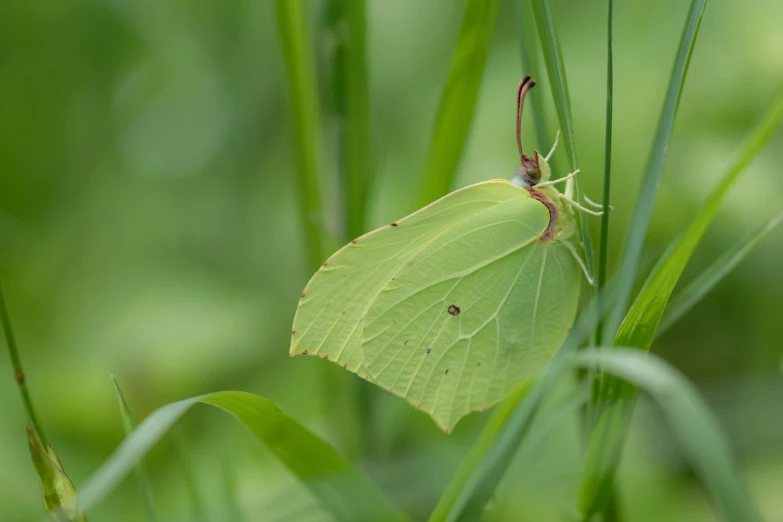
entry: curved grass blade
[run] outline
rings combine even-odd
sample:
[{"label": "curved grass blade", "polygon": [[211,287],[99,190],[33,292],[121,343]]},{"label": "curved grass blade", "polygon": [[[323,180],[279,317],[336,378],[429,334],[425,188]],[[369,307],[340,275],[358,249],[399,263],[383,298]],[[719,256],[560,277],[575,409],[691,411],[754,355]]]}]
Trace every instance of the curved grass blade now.
[{"label": "curved grass blade", "polygon": [[366,0],[331,0],[326,4],[325,28],[329,39],[331,74],[331,91],[334,111],[338,120],[339,157],[345,230],[344,239],[348,241],[365,233],[366,205],[374,170],[373,147],[370,120],[370,101],[367,63]]},{"label": "curved grass blade", "polygon": [[[564,62],[551,11],[548,0],[530,0],[537,27],[551,90],[564,142],[569,159],[570,172],[575,171],[578,167],[578,161],[574,142],[570,100]],[[584,212],[578,212],[578,219],[588,272],[592,275],[594,271],[593,266],[592,244],[587,217]],[[573,196],[576,201],[583,201],[580,180],[576,177],[570,179],[566,188],[566,193],[570,192],[570,184],[573,179]]]},{"label": "curved grass blade", "polygon": [[80,506],[77,506],[77,495],[74,487],[55,452],[49,444],[45,445],[41,440],[32,423],[28,422],[27,432],[28,438],[28,443],[33,463],[38,476],[43,498],[44,507],[50,520],[54,522],[87,522],[87,517],[80,513]]},{"label": "curved grass blade", "polygon": [[[144,498],[145,507],[149,521],[154,521],[158,519],[156,513],[153,490],[151,484],[144,459],[140,459],[134,470],[138,484]],[[122,420],[124,431],[126,436],[130,435],[136,424],[119,385],[115,377],[111,375],[111,379],[115,388]]]},{"label": "curved grass blade", "polygon": [[660,336],[685,315],[730,272],[734,269],[767,234],[783,220],[783,212],[780,212],[749,236],[727,251],[697,277],[670,300],[656,333],[656,337]]},{"label": "curved grass blade", "polygon": [[606,323],[606,338],[614,336],[628,305],[640,263],[642,251],[652,213],[664,161],[679,102],[704,11],[708,0],[692,0],[680,41],[661,113],[644,175],[639,190],[639,194],[628,233],[621,265],[617,274],[618,300]]},{"label": "curved grass blade", "polygon": [[418,206],[424,206],[441,197],[451,190],[456,172],[467,138],[483,73],[484,65],[493,33],[498,11],[499,0],[467,0],[458,37],[445,87],[442,94],[429,149]]},{"label": "curved grass blade", "polygon": [[328,444],[279,410],[275,404],[265,398],[244,392],[224,391],[183,400],[161,407],[146,418],[121,444],[114,453],[90,479],[81,490],[80,495],[82,509],[87,510],[106,496],[186,411],[198,403],[210,404],[232,415],[252,431],[254,435],[266,445],[290,471],[299,477],[328,511],[338,520],[358,521],[363,520],[402,521],[407,520],[376,488],[369,479],[356,469],[347,459]]},{"label": "curved grass blade", "polygon": [[324,256],[322,245],[321,201],[319,180],[321,135],[321,124],[312,48],[308,37],[305,16],[305,8],[301,0],[276,0],[276,12],[279,32],[287,74],[292,133],[297,170],[298,192],[300,217],[307,245],[308,266],[314,271],[323,262]]},{"label": "curved grass blade", "polygon": [[[743,152],[702,206],[688,229],[672,243],[653,270],[620,327],[613,344],[617,346],[632,346],[645,351],[649,349],[669,298],[681,274],[707,227],[712,221],[729,189],[746,167],[756,156],[772,136],[783,118],[783,89],[749,139]],[[636,390],[634,386],[616,378],[606,376],[602,381],[596,402],[596,418],[588,447],[587,462],[582,482],[579,509],[586,517],[603,509],[616,471],[627,430]]]},{"label": "curved grass blade", "polygon": [[[760,520],[755,508],[751,502],[732,459],[729,447],[713,415],[693,385],[676,369],[658,357],[634,349],[613,347],[605,349],[589,349],[575,354],[574,364],[600,369],[647,391],[666,415],[679,439],[684,451],[708,492],[712,501],[725,520],[739,522]],[[582,520],[590,519],[586,515]]]}]

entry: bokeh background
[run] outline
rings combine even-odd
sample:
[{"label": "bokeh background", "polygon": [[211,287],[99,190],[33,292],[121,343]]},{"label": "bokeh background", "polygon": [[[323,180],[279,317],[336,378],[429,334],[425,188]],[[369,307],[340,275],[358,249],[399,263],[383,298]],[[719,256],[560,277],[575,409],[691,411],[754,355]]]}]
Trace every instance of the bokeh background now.
[{"label": "bokeh background", "polygon": [[[109,374],[116,375],[137,418],[170,401],[221,389],[247,390],[272,399],[293,417],[336,444],[335,426],[343,409],[337,389],[356,377],[318,359],[288,357],[289,331],[298,297],[309,276],[296,202],[285,76],[272,1],[29,0],[0,2],[0,267],[32,395],[49,437],[78,487],[122,440],[121,422]],[[783,320],[783,229],[777,229],[695,309],[652,347],[698,384],[728,434],[750,489],[769,521],[783,521]],[[678,114],[647,244],[648,266],[687,223],[783,82],[783,4],[778,0],[713,0],[707,8]],[[369,202],[371,224],[385,224],[408,210],[419,181],[434,117],[462,13],[462,1],[369,0],[368,5],[369,61],[377,177]],[[159,510],[166,520],[328,520],[308,493],[240,424],[209,408],[195,408],[149,456]],[[610,258],[618,260],[688,6],[683,0],[625,0],[615,5],[615,120]],[[447,437],[425,416],[373,387],[373,456],[365,466],[411,514],[427,514],[487,416],[473,413]],[[631,521],[708,521],[715,517],[661,415],[644,399],[639,406],[619,478],[622,507]],[[605,2],[598,0],[552,0],[570,83],[577,145],[587,193],[600,200],[603,153],[605,69]],[[458,175],[458,185],[511,175],[518,161],[513,132],[515,87],[522,75],[514,4],[504,1],[486,67],[471,133]],[[578,425],[568,418],[515,463],[487,514],[487,520],[565,520],[575,499],[580,477]],[[783,137],[779,133],[735,188],[689,266],[685,281],[783,207]],[[39,490],[26,445],[23,410],[4,349],[0,358],[0,521],[38,520],[42,513]],[[91,520],[144,521],[143,504],[131,478],[91,513]],[[338,226],[334,120],[324,114],[324,191],[327,227]],[[545,104],[551,129],[557,128],[545,77],[532,102]],[[537,144],[528,118],[524,141],[545,151],[551,143]],[[323,4],[312,0],[313,28]]]}]

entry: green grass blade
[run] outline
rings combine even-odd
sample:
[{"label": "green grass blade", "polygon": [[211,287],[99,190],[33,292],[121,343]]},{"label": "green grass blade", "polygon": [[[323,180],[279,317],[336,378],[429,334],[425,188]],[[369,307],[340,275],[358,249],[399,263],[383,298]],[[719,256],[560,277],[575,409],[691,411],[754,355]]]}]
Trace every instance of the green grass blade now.
[{"label": "green grass blade", "polygon": [[87,517],[80,513],[80,506],[77,506],[77,497],[75,489],[56,454],[50,445],[44,445],[31,422],[28,422],[27,432],[29,449],[36,472],[38,476],[43,498],[44,507],[50,519],[55,522],[87,522]]},{"label": "green grass blade", "polygon": [[[154,521],[158,519],[156,512],[153,491],[144,459],[140,459],[134,470],[138,484],[144,499],[145,508],[150,521]],[[124,396],[118,383],[113,374],[111,377],[116,392],[125,435],[129,435],[135,427],[135,421],[131,413]]]},{"label": "green grass blade", "polygon": [[[749,139],[743,152],[702,206],[694,220],[682,235],[676,238],[651,273],[639,295],[621,324],[613,344],[617,346],[632,346],[642,350],[649,349],[669,298],[681,274],[707,227],[711,222],[733,183],[769,140],[783,119],[783,89]],[[621,380],[607,376],[603,379],[596,403],[597,420],[590,437],[586,467],[583,478],[579,509],[586,517],[601,510],[605,504],[619,460],[637,388]]]},{"label": "green grass blade", "polygon": [[755,521],[760,520],[749,498],[732,459],[729,448],[716,420],[694,386],[674,368],[660,358],[632,349],[614,347],[610,349],[590,349],[577,353],[574,360],[576,364],[602,370],[645,390],[650,394],[666,415],[681,443],[685,453],[711,497],[712,501],[725,520],[734,522]]},{"label": "green grass blade", "polygon": [[[612,23],[613,9],[613,0],[607,0],[607,85],[605,127],[604,169],[603,190],[603,214],[601,218],[601,228],[599,248],[599,261],[598,266],[597,289],[599,298],[598,308],[602,316],[605,309],[603,290],[606,285],[608,270],[608,256],[609,228],[611,180],[612,137],[613,107],[613,29]],[[600,345],[603,341],[603,320],[599,320],[597,324],[595,335],[595,343]]]},{"label": "green grass blade", "polygon": [[681,94],[685,81],[690,60],[695,44],[707,0],[692,0],[680,41],[661,113],[644,175],[640,187],[636,205],[628,233],[621,265],[617,274],[618,296],[617,302],[607,321],[606,338],[614,335],[626,311],[640,264],[642,250],[651,218],[661,173]]},{"label": "green grass blade", "polygon": [[442,94],[428,153],[419,200],[421,207],[441,197],[451,190],[458,165],[468,136],[485,63],[493,33],[500,0],[466,0],[465,8],[457,43],[454,51],[446,84]]},{"label": "green grass blade", "polygon": [[[526,394],[527,387],[522,387],[497,406],[481,433],[455,475],[449,483],[428,520],[430,522],[442,522],[448,519],[461,492],[465,487],[475,471],[485,457],[492,444]],[[474,514],[476,510],[480,513],[484,503],[479,501],[470,506],[466,506],[465,513],[469,515]]]},{"label": "green grass blade", "polygon": [[[531,0],[532,11],[535,18],[549,82],[565,146],[569,158],[570,172],[575,171],[578,167],[578,163],[573,134],[573,128],[569,93],[564,63],[561,50],[548,0]],[[585,213],[578,211],[578,219],[588,272],[593,274],[593,261],[592,244],[589,226]],[[577,175],[574,179],[574,200],[583,201],[582,195],[581,184]]]},{"label": "green grass blade", "polygon": [[229,413],[245,425],[259,440],[263,442],[290,471],[299,477],[321,503],[337,520],[367,520],[402,521],[407,520],[383,495],[370,480],[354,467],[347,459],[328,444],[279,410],[277,406],[267,399],[243,392],[225,391],[188,399],[163,406],[148,416],[89,480],[80,492],[81,504],[85,510],[93,506],[107,495],[185,412],[198,403],[209,404]]},{"label": "green grass blade", "polygon": [[323,262],[321,201],[319,175],[320,168],[321,126],[314,61],[312,47],[307,33],[306,12],[302,0],[277,0],[276,9],[278,28],[286,69],[291,117],[291,123],[295,157],[297,165],[298,204],[307,247],[308,265],[311,270],[315,270]]},{"label": "green grass blade", "polygon": [[697,277],[671,299],[662,318],[656,333],[656,337],[661,335],[688,312],[731,271],[740,263],[761,240],[783,220],[783,212],[780,212],[758,229],[727,251]]},{"label": "green grass blade", "polygon": [[21,360],[12,327],[9,312],[7,306],[2,281],[0,278],[0,322],[2,326],[14,373],[14,378],[21,395],[27,416],[33,427],[43,446],[47,446],[47,440],[45,436],[40,423],[35,412],[26,382],[25,374],[22,367]]},{"label": "green grass blade", "polygon": [[345,242],[365,233],[366,205],[375,167],[371,131],[369,83],[367,60],[366,0],[330,0],[326,6],[325,27],[333,53],[330,57],[331,88],[333,109],[337,116],[341,183],[344,214]]}]

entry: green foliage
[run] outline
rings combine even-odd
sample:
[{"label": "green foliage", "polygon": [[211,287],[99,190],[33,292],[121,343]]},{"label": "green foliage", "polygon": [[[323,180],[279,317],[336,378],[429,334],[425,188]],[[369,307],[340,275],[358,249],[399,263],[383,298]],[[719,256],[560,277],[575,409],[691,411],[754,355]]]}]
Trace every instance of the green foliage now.
[{"label": "green foliage", "polygon": [[656,332],[656,337],[661,335],[684,316],[732,270],[749,254],[751,250],[783,220],[783,212],[779,212],[755,231],[728,250],[705,269],[684,288],[677,293],[674,297],[670,299]]},{"label": "green foliage", "polygon": [[[634,349],[623,349],[615,346],[601,350],[589,349],[577,354],[573,363],[603,370],[628,386],[639,387],[648,392],[667,416],[687,456],[709,493],[713,503],[726,521],[749,522],[760,520],[734,464],[728,444],[724,438],[717,422],[693,385],[680,373],[661,359]],[[605,437],[601,441],[601,447],[606,450],[607,444],[617,439]],[[582,513],[583,520],[590,519]]]},{"label": "green foliage", "polygon": [[252,394],[226,391],[187,399],[161,407],[147,417],[93,476],[80,491],[81,505],[86,510],[101,500],[134,468],[136,464],[185,412],[198,403],[210,404],[232,415],[250,430],[294,474],[299,477],[321,502],[324,508],[339,520],[358,520],[401,521],[406,520],[374,486],[370,480],[351,465],[349,461],[324,441],[283,413],[269,400]]},{"label": "green foliage", "polygon": [[[695,219],[682,235],[677,238],[662,257],[648,278],[620,327],[613,344],[617,346],[632,346],[642,350],[648,350],[672,292],[689,259],[735,181],[771,138],[783,119],[783,89],[776,100],[749,139],[745,149],[701,207]],[[606,499],[613,480],[630,417],[636,390],[634,386],[620,379],[605,377],[602,381],[597,400],[597,416],[588,449],[587,464],[582,485],[580,511],[587,517],[601,509]]]},{"label": "green foliage", "polygon": [[370,118],[370,103],[368,69],[367,65],[366,0],[329,0],[325,7],[326,48],[330,51],[330,78],[332,100],[338,126],[341,185],[344,211],[344,241],[350,240],[364,233],[367,204],[375,169]]},{"label": "green foliage", "polygon": [[682,91],[704,11],[708,0],[692,0],[680,41],[656,131],[641,184],[624,248],[624,254],[616,277],[618,289],[617,301],[607,321],[606,336],[614,336],[628,305],[640,263],[644,243],[648,229],[673,126]]},{"label": "green foliage", "polygon": [[38,476],[43,498],[44,508],[53,522],[87,522],[87,517],[79,513],[75,488],[66,473],[57,455],[49,444],[44,445],[41,440],[33,425],[28,423],[27,434],[29,448],[35,469]]},{"label": "green foliage", "polygon": [[428,155],[423,176],[419,206],[423,206],[443,196],[452,189],[454,177],[468,136],[486,58],[494,29],[500,0],[467,0],[465,7],[458,39],[454,50],[447,80],[441,95],[440,103],[428,151]]},{"label": "green foliage", "polygon": [[313,269],[319,265],[324,258],[322,248],[322,226],[320,184],[321,160],[321,118],[318,100],[313,53],[307,30],[305,16],[306,12],[304,4],[301,0],[277,0],[276,5],[278,28],[285,59],[288,81],[289,101],[292,115],[291,122],[297,178],[300,217],[307,243],[309,266]]},{"label": "green foliage", "polygon": [[[146,464],[144,459],[139,459],[134,471],[139,488],[143,496],[145,507],[149,521],[154,521],[158,519],[155,507],[154,495]],[[117,397],[125,436],[129,436],[135,427],[136,423],[118,383],[112,374],[111,378]]]}]

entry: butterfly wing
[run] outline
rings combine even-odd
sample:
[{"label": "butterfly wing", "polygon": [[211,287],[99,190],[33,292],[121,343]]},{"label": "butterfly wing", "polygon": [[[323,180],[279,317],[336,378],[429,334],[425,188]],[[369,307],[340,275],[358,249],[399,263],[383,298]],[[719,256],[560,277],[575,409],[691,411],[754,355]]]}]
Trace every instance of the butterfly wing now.
[{"label": "butterfly wing", "polygon": [[501,180],[480,183],[458,190],[399,221],[371,232],[348,244],[329,258],[311,279],[302,294],[296,313],[292,332],[291,355],[304,354],[319,356],[337,363],[347,369],[365,376],[360,349],[364,316],[378,295],[407,263],[450,229],[461,222],[509,200],[528,196],[519,189]]},{"label": "butterfly wing", "polygon": [[536,375],[562,343],[574,320],[579,292],[579,272],[567,249],[556,241],[544,243],[539,240],[549,221],[549,213],[544,205],[528,196],[508,200],[462,220],[442,233],[411,258],[382,289],[366,313],[362,346],[365,367],[373,381],[430,414],[442,429],[450,431],[460,418],[471,411],[483,409],[501,400],[518,385]]}]

